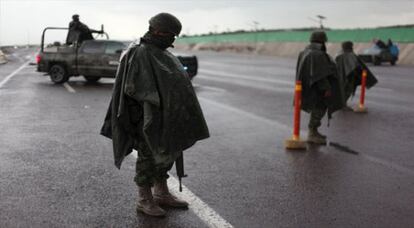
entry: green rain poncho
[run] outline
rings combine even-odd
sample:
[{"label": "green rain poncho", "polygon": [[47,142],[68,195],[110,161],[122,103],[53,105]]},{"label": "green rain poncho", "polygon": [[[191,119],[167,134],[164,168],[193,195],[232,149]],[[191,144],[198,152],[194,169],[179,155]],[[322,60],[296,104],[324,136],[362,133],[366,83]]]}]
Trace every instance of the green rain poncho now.
[{"label": "green rain poncho", "polygon": [[301,109],[309,113],[322,98],[320,92],[316,87],[316,83],[321,80],[326,78],[329,82],[332,94],[329,98],[323,98],[323,102],[325,102],[328,108],[328,115],[331,116],[331,114],[340,109],[344,106],[343,99],[343,88],[341,85],[341,81],[337,74],[336,65],[328,54],[322,50],[322,44],[312,43],[301,52],[298,58],[296,73],[296,80],[302,81],[302,102]]},{"label": "green rain poncho", "polygon": [[152,44],[143,43],[130,47],[121,58],[117,73],[112,96],[101,134],[112,139],[115,163],[119,169],[123,160],[140,142],[146,142],[153,154],[156,164],[167,164],[172,162],[180,155],[182,151],[192,146],[198,141],[209,137],[208,129],[198,101],[190,80],[178,59],[166,50],[161,49]]},{"label": "green rain poncho", "polygon": [[[357,86],[361,85],[362,77],[362,70],[367,70],[367,83],[366,85],[368,89],[374,86],[378,82],[376,78],[362,60],[358,58],[353,51],[341,51],[335,59],[337,66],[339,75],[341,79],[344,83],[345,90],[352,90],[348,91],[353,95],[356,93]],[[356,78],[350,78],[354,76]]]}]

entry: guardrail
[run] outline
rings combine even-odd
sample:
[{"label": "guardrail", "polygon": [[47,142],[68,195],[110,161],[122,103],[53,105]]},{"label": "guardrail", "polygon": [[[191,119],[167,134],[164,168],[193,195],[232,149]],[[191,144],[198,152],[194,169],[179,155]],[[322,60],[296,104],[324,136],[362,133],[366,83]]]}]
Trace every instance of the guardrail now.
[{"label": "guardrail", "polygon": [[[228,34],[219,34],[200,36],[181,37],[177,41],[177,43],[188,44],[195,43],[214,43],[237,42],[308,42],[312,31],[291,31],[288,30],[284,31],[267,31],[251,32]],[[349,40],[355,42],[371,42],[373,38],[378,38],[387,41],[389,38],[395,42],[406,43],[414,42],[414,27],[406,27],[402,28],[385,28],[363,29],[344,29],[330,30],[326,31],[328,36],[329,42],[341,42]]]}]

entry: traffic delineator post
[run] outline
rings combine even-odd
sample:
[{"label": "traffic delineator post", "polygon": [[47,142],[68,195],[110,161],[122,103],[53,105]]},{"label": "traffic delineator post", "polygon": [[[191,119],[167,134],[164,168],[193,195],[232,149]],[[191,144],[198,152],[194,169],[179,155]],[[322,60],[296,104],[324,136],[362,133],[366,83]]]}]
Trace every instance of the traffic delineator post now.
[{"label": "traffic delineator post", "polygon": [[300,117],[301,107],[302,97],[301,99],[302,93],[302,85],[301,81],[296,81],[295,87],[294,104],[294,116],[293,133],[292,137],[289,139],[285,140],[285,148],[288,149],[306,149],[306,141],[302,141],[300,138]]},{"label": "traffic delineator post", "polygon": [[366,88],[367,74],[367,70],[364,69],[362,72],[361,87],[360,101],[357,107],[355,107],[354,112],[361,113],[366,113],[367,111],[366,107],[365,106],[365,96]]}]

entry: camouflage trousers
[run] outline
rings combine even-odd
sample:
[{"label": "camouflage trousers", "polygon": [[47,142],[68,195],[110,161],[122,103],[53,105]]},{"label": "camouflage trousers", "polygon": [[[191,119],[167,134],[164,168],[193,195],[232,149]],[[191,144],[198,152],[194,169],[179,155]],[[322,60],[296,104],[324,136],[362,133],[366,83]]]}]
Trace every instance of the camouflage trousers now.
[{"label": "camouflage trousers", "polygon": [[348,77],[347,81],[344,87],[345,97],[345,103],[346,103],[353,93],[355,88],[355,83],[356,83],[355,81],[356,75],[352,74],[352,76]]},{"label": "camouflage trousers", "polygon": [[166,173],[172,168],[174,162],[168,164],[156,165],[151,151],[146,143],[140,143],[137,148],[138,152],[138,156],[136,164],[136,174],[134,180],[138,186],[142,187],[153,186],[155,182],[158,182],[166,179],[170,176]]},{"label": "camouflage trousers", "polygon": [[309,129],[316,129],[320,127],[322,118],[324,117],[327,111],[327,107],[325,103],[323,102],[318,102],[312,110],[310,114],[310,118],[308,126]]},{"label": "camouflage trousers", "polygon": [[353,93],[354,89],[353,88],[353,84],[350,84],[350,83],[346,85],[344,89],[345,95],[344,93],[345,97],[345,103],[347,102]]}]

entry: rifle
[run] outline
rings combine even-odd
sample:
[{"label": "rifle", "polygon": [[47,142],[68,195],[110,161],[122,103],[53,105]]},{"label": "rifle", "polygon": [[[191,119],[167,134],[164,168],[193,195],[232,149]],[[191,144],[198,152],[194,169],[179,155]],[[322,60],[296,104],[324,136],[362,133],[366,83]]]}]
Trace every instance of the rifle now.
[{"label": "rifle", "polygon": [[185,175],[184,172],[184,167],[183,152],[180,152],[180,154],[176,160],[175,162],[176,172],[179,179],[179,191],[182,192],[182,178],[187,177],[186,173]]}]

